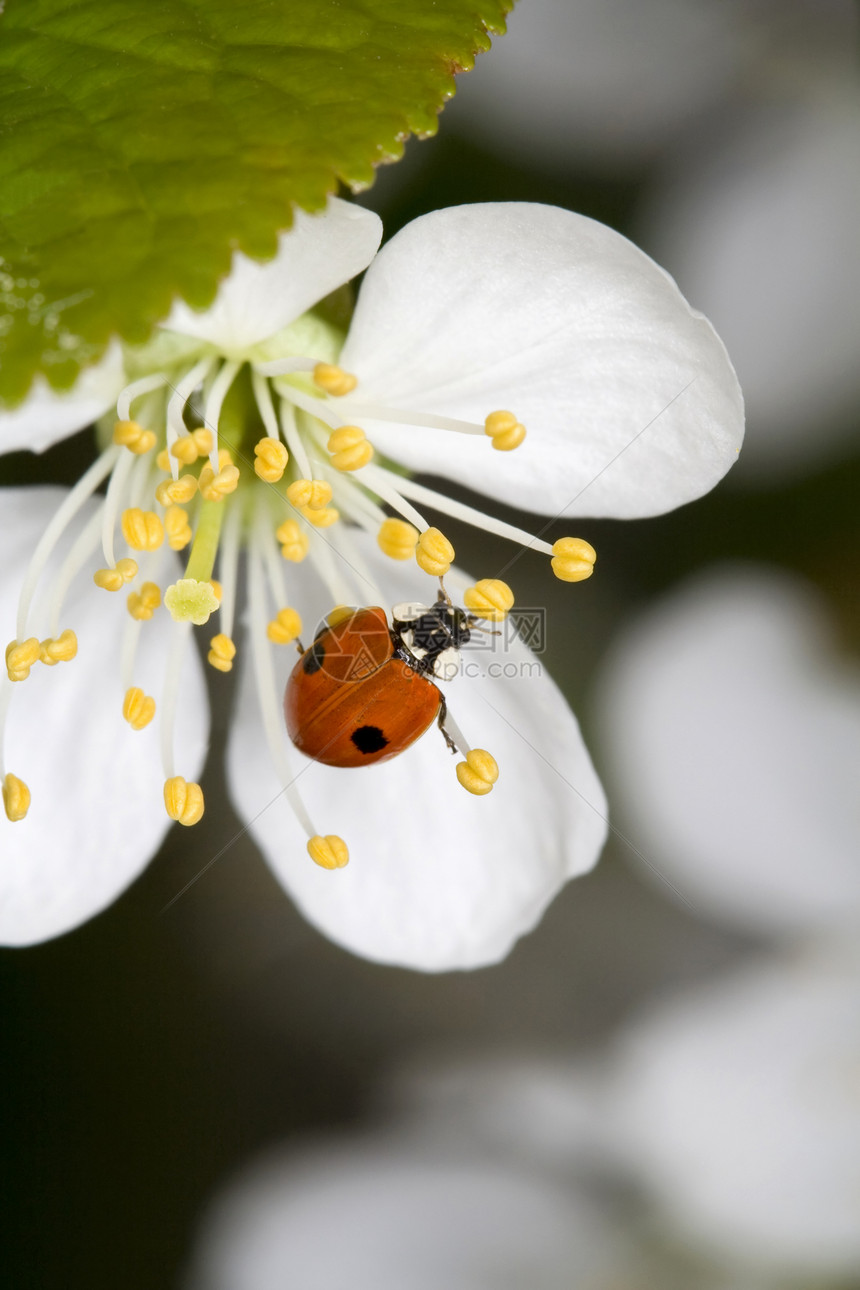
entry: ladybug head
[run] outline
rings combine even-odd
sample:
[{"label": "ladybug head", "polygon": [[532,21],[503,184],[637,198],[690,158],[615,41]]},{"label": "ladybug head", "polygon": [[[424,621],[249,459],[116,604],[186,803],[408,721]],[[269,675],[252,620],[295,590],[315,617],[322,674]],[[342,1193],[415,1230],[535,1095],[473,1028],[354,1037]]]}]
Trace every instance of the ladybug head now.
[{"label": "ladybug head", "polygon": [[397,605],[392,611],[394,631],[412,658],[420,663],[422,670],[441,676],[456,662],[456,654],[470,639],[474,618],[464,610],[455,606],[442,593],[433,606],[409,603]]}]

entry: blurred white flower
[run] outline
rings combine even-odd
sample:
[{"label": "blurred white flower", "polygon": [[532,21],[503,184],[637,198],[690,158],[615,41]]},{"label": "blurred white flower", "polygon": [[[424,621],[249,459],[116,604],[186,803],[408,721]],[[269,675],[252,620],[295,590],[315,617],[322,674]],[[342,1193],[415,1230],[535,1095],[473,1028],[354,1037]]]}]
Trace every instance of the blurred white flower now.
[{"label": "blurred white flower", "polygon": [[650,864],[641,872],[664,877],[664,895],[673,887],[699,911],[747,929],[785,935],[855,925],[860,921],[860,815],[857,792],[860,769],[860,673],[836,655],[824,608],[806,584],[772,569],[737,566],[702,574],[658,603],[622,635],[608,655],[597,689],[596,714],[617,809],[627,835]]},{"label": "blurred white flower", "polygon": [[860,370],[857,360],[857,337],[860,331],[860,99],[855,66],[852,81],[793,85],[772,100],[731,114],[709,137],[707,148],[695,137],[667,170],[636,226],[643,243],[675,276],[683,290],[698,301],[719,328],[733,354],[744,389],[749,425],[741,477],[770,480],[859,444]]},{"label": "blurred white flower", "polygon": [[854,951],[753,968],[658,1008],[635,1023],[616,1049],[614,1077],[608,1087],[608,1124],[619,1158],[662,1208],[662,1221],[712,1257],[752,1275],[782,1277],[792,1286],[809,1278],[858,1276],[860,1269],[860,965]]},{"label": "blurred white flower", "polygon": [[570,1290],[609,1290],[622,1255],[618,1235],[595,1207],[569,1189],[512,1165],[434,1149],[431,1142],[381,1137],[273,1156],[252,1167],[218,1198],[205,1217],[191,1261],[186,1290],[414,1290]]}]

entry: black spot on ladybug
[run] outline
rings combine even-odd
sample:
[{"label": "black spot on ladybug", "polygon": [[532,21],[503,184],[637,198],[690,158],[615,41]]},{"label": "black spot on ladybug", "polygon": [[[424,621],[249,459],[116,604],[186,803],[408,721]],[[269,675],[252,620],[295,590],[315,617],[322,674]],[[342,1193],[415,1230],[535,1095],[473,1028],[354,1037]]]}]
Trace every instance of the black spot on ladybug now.
[{"label": "black spot on ladybug", "polygon": [[356,729],[351,736],[352,741],[360,752],[367,754],[378,752],[388,745],[389,741],[384,735],[381,729],[372,725],[366,725]]},{"label": "black spot on ladybug", "polygon": [[306,653],[303,659],[303,671],[309,675],[313,674],[321,668],[323,664],[325,656],[325,648],[320,640],[315,640],[313,644]]}]

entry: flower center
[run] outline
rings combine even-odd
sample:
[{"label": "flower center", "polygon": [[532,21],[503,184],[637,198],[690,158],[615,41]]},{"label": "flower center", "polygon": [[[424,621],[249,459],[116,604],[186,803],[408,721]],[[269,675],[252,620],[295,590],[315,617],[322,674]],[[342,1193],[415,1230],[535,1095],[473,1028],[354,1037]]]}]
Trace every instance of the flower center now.
[{"label": "flower center", "polygon": [[[6,650],[7,675],[0,686],[0,778],[7,817],[20,821],[29,808],[29,790],[2,762],[3,729],[13,684],[24,680],[37,661],[49,666],[75,658],[76,634],[61,624],[65,595],[79,570],[103,558],[92,579],[103,592],[126,591],[127,623],[121,663],[124,719],[137,732],[159,715],[166,813],[184,826],[198,822],[205,810],[201,788],[175,772],[173,747],[181,668],[192,625],[204,626],[217,611],[220,629],[209,640],[208,662],[218,671],[230,672],[237,653],[234,628],[240,547],[248,552],[250,648],[266,739],[285,792],[308,836],[310,857],[325,868],[342,868],[349,855],[341,838],[318,833],[296,789],[281,721],[272,650],[298,641],[303,623],[288,594],[289,565],[309,559],[335,605],[387,602],[351,537],[357,528],[372,533],[384,555],[399,562],[413,558],[424,572],[441,579],[455,561],[454,547],[417,509],[423,505],[551,556],[554,574],[567,582],[589,577],[595,553],[582,539],[563,538],[552,544],[401,475],[379,460],[363,426],[371,420],[489,438],[491,448],[508,452],[522,444],[526,432],[513,413],[491,409],[482,425],[361,400],[361,374],[346,373],[331,360],[339,348],[329,335],[317,354],[297,354],[270,360],[250,353],[245,361],[208,352],[146,373],[129,383],[119,396],[110,442],[59,507],[33,554],[20,596],[16,637]],[[159,703],[134,682],[140,634],[162,605],[175,622]],[[72,520],[106,481],[104,497],[65,555],[53,582],[47,636],[31,635],[33,594]],[[469,792],[489,793],[499,771],[488,753],[470,747],[451,721],[451,741],[463,754],[456,777]],[[499,622],[512,606],[513,596],[503,582],[486,579],[466,593],[465,605],[473,616]],[[169,550],[188,553],[184,575],[165,587]],[[130,553],[116,556],[119,538]]]}]

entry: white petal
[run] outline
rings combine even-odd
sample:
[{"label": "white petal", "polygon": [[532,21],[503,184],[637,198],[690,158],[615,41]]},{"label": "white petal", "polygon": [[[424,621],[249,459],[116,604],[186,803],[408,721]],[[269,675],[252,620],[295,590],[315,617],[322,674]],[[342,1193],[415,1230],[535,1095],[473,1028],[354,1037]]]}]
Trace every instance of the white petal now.
[{"label": "white petal", "polygon": [[[46,940],[76,927],[110,904],[139,874],[157,850],[170,823],[164,809],[157,723],[134,733],[121,716],[120,643],[127,616],[124,593],[112,595],[94,587],[89,569],[75,581],[60,625],[78,633],[78,658],[49,668],[37,663],[26,681],[15,684],[5,742],[6,769],[27,782],[33,797],[28,817],[12,825],[1,814],[0,943],[22,945]],[[64,494],[55,488],[3,489],[0,510],[5,555],[0,580],[0,615],[5,626],[5,642],[14,637],[17,596],[29,555]],[[208,734],[208,709],[201,667],[193,649],[183,671],[184,706],[178,729],[178,771],[195,780],[203,764]],[[172,623],[162,610],[143,626],[137,677],[157,703]],[[47,636],[47,623],[37,612],[33,635]]]},{"label": "white petal", "polygon": [[67,392],[55,392],[43,377],[38,376],[27,398],[16,408],[0,411],[0,453],[24,449],[40,452],[91,424],[111,407],[124,385],[122,350],[118,343],[112,343],[99,363],[84,369],[75,385]]},{"label": "white petal", "polygon": [[374,213],[336,198],[331,198],[325,211],[315,216],[296,209],[292,229],[280,235],[278,251],[272,260],[261,264],[236,251],[229,276],[222,282],[211,308],[197,313],[178,300],[163,326],[211,342],[223,352],[237,354],[282,329],[338,287],[362,272],[372,260],[381,242],[382,224]]},{"label": "white petal", "polygon": [[769,569],[725,570],[696,580],[669,597],[623,637],[608,658],[600,687],[598,715],[617,805],[632,841],[661,875],[697,908],[744,927],[782,933],[850,924],[860,918],[860,818],[857,813],[857,778],[860,771],[860,675],[837,662],[822,609],[805,586]]},{"label": "white petal", "polygon": [[[489,662],[517,674],[499,679],[462,674],[444,688],[452,715],[472,746],[487,748],[500,764],[500,782],[486,798],[475,798],[458,786],[453,759],[435,728],[392,762],[351,770],[333,769],[308,760],[289,746],[298,786],[320,833],[341,835],[350,847],[350,864],[335,874],[321,870],[307,858],[304,837],[283,797],[262,740],[253,683],[246,673],[242,679],[228,756],[229,781],[237,807],[274,870],[308,920],[339,944],[369,959],[431,971],[473,967],[501,960],[519,936],[532,929],[563,883],[593,867],[605,839],[605,800],[574,719],[558,689],[534,657],[517,642],[498,655],[469,650],[462,654],[465,672],[482,672]],[[416,582],[413,567],[405,571],[368,548],[364,553],[393,604],[415,598]],[[296,656],[285,652],[281,668],[281,693]],[[449,590],[456,597],[462,578],[448,576]]]},{"label": "white petal", "polygon": [[556,515],[635,517],[660,513],[708,492],[734,462],[744,433],[741,392],[723,346],[708,322],[688,306],[669,277],[624,237],[590,219],[551,206],[514,203],[465,206],[432,213],[413,222],[384,247],[366,275],[341,362],[360,379],[357,394],[399,408],[417,409],[480,422],[495,409],[511,409],[528,428],[528,438],[515,453],[495,452],[485,437],[456,437],[450,433],[373,424],[371,438],[383,451],[408,466],[457,480],[523,508]]},{"label": "white petal", "polygon": [[772,104],[734,120],[714,148],[686,157],[645,214],[643,233],[649,247],[675,273],[681,286],[708,312],[728,344],[743,384],[750,427],[742,470],[769,476],[839,452],[841,440],[857,438],[855,407],[860,394],[856,339],[860,329],[860,96],[855,89],[837,94],[828,82],[818,98]]},{"label": "white petal", "polygon": [[857,1221],[857,1198],[860,1193],[860,1100],[857,1095],[860,1022],[860,972],[855,959],[803,959],[794,965],[761,967],[693,993],[644,1017],[619,1046],[616,1084],[603,1125],[616,1132],[618,1149],[681,1233],[724,1262],[733,1260],[786,1274],[789,1282],[857,1276],[860,1271],[860,1226]]},{"label": "white petal", "polygon": [[472,1290],[501,1285],[563,1290],[573,1285],[589,1290],[608,1283],[619,1259],[618,1237],[597,1207],[554,1180],[496,1162],[436,1152],[432,1142],[392,1138],[272,1156],[250,1168],[217,1201],[205,1219],[192,1263],[189,1290],[342,1290]]}]

